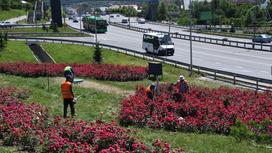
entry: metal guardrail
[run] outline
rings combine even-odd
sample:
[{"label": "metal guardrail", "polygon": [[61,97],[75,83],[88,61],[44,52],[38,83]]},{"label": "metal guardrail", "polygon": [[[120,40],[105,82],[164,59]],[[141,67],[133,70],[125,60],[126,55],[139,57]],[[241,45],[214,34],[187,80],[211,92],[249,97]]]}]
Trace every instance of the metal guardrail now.
[{"label": "metal guardrail", "polygon": [[[169,26],[169,23],[162,23],[151,21],[146,21],[146,23],[153,24],[154,25],[158,25]],[[180,26],[175,24],[171,24],[170,23],[171,27],[183,29],[189,29],[189,27],[187,26]],[[193,27],[192,29],[194,29]]]},{"label": "metal guardrail", "polygon": [[[233,83],[235,85],[240,85],[244,86],[258,90],[272,91],[272,80],[255,77],[236,73],[219,70],[204,67],[195,65],[193,65],[193,70],[198,73],[200,74],[207,75],[213,77],[213,79],[218,80],[222,80],[224,81]],[[99,44],[103,47],[111,49],[120,52],[134,56],[142,57],[143,59],[154,60],[166,63],[175,66],[187,68],[189,69],[189,64],[183,62],[177,61],[163,57],[160,57],[152,54],[148,54],[138,51],[121,47],[119,47],[111,45],[103,44]],[[42,38],[32,38],[14,37],[13,39],[17,40],[36,41],[46,42],[59,43],[70,43],[75,44],[88,45],[95,46],[94,42],[81,41],[73,40],[58,39]]]},{"label": "metal guardrail", "polygon": [[42,25],[49,26],[51,25],[49,24],[13,24],[7,25],[9,24],[5,25],[0,25],[0,29],[3,28],[7,28],[22,27],[42,27]]},{"label": "metal guardrail", "polygon": [[[206,43],[218,45],[227,46],[246,49],[251,49],[261,51],[272,52],[272,45],[266,45],[262,43],[256,43],[237,41],[224,39],[212,38],[205,37],[199,36],[192,36],[192,40],[197,42],[201,42]],[[150,32],[154,32],[168,34],[168,32],[155,30],[137,27],[120,24],[111,22],[110,24],[114,26],[140,32],[145,32],[143,33]],[[173,38],[186,40],[190,40],[190,35],[182,34],[180,34],[176,32],[177,33],[170,33],[170,36]]]}]

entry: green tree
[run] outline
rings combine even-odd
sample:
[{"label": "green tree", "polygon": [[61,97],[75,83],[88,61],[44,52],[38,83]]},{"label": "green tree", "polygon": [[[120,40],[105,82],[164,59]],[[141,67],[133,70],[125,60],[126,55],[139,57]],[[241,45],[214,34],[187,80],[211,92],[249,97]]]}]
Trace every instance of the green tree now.
[{"label": "green tree", "polygon": [[103,62],[102,53],[99,43],[97,43],[95,49],[95,51],[93,55],[93,63],[100,64]]},{"label": "green tree", "polygon": [[166,8],[164,2],[161,2],[158,7],[158,17],[157,17],[159,21],[165,20],[166,19],[167,11],[166,13]]},{"label": "green tree", "polygon": [[8,36],[7,33],[2,33],[1,31],[0,36],[0,50],[2,50],[6,45],[8,40]]},{"label": "green tree", "polygon": [[147,18],[148,10],[148,4],[149,3],[145,2],[142,7],[141,10],[141,12],[139,16],[142,17]]},{"label": "green tree", "polygon": [[1,4],[2,8],[2,10],[8,10],[6,11],[10,10],[10,4],[9,0],[2,0]]}]

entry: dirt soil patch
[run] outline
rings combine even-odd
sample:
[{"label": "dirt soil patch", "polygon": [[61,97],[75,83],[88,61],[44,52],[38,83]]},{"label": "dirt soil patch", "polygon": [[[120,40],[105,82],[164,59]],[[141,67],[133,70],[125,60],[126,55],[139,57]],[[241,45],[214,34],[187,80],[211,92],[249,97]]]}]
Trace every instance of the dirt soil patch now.
[{"label": "dirt soil patch", "polygon": [[[108,93],[112,93],[126,96],[130,95],[134,93],[134,91],[132,91],[126,90],[109,85],[107,85],[103,84],[88,80],[84,80],[83,82],[76,84],[76,86],[84,88],[88,88],[93,89],[104,92]],[[54,83],[60,84],[66,79],[61,77],[56,77],[54,78],[53,79]]]}]

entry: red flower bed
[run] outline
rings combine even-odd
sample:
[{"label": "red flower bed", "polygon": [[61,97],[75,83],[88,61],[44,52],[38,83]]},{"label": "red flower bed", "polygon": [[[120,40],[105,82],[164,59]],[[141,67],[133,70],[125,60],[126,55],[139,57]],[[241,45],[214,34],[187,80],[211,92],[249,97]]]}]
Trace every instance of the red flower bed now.
[{"label": "red flower bed", "polygon": [[[140,80],[144,79],[147,75],[147,68],[138,66],[124,66],[120,65],[100,64],[71,64],[75,72],[76,76],[85,77],[89,77],[101,80],[124,81]],[[66,65],[68,64],[42,64],[22,63],[1,63],[0,66],[0,73],[5,73],[9,74],[29,77],[50,76],[63,76],[63,71]]]},{"label": "red flower bed", "polygon": [[122,101],[122,107],[119,115],[120,123],[124,125],[128,125],[147,126],[153,128],[164,128],[168,130],[196,131],[207,132],[212,132],[228,134],[230,131],[230,127],[234,125],[236,121],[240,120],[243,124],[248,124],[251,122],[264,126],[260,129],[249,127],[258,134],[267,134],[272,138],[272,93],[256,93],[252,91],[243,91],[236,89],[223,88],[215,89],[200,88],[192,86],[189,93],[184,96],[184,100],[177,102],[173,100],[171,95],[167,89],[167,85],[162,85],[161,88],[160,95],[156,96],[154,100],[151,100],[146,97],[143,88],[138,89],[135,95],[130,96]]},{"label": "red flower bed", "polygon": [[114,123],[91,122],[68,120],[62,120],[61,117],[57,117],[53,120],[51,120],[48,114],[48,110],[43,106],[35,104],[25,104],[20,101],[27,95],[23,92],[19,92],[14,89],[1,88],[0,91],[0,139],[2,139],[5,145],[19,145],[25,150],[32,152],[35,152],[38,147],[43,152],[90,153],[90,152],[111,153],[130,153],[128,152],[137,153],[135,152],[160,153],[164,152],[173,153],[184,152],[181,148],[172,151],[169,144],[159,141],[160,140],[155,141],[152,147],[148,146],[132,137],[128,135],[128,131],[118,126]]}]

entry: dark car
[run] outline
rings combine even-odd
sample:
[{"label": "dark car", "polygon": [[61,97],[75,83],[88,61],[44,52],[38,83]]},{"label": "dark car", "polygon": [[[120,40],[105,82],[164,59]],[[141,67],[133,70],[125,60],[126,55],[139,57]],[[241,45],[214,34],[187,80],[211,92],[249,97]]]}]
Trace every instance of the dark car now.
[{"label": "dark car", "polygon": [[260,35],[258,35],[253,38],[252,40],[253,42],[264,43],[270,43],[272,39],[271,36],[264,34]]},{"label": "dark car", "polygon": [[122,19],[121,23],[126,23],[124,24],[128,23],[128,19],[124,18],[126,19]]},{"label": "dark car", "polygon": [[73,18],[73,22],[76,23],[78,23],[78,19],[77,18]]},{"label": "dark car", "polygon": [[68,19],[71,20],[75,17],[72,16],[69,16]]}]

